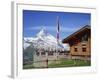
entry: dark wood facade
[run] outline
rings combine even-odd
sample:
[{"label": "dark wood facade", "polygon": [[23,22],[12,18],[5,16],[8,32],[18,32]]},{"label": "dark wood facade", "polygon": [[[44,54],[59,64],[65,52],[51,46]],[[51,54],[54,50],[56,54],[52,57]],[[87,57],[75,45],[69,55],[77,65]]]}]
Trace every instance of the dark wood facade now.
[{"label": "dark wood facade", "polygon": [[85,26],[79,30],[69,36],[62,41],[64,43],[68,43],[70,46],[70,51],[69,56],[74,59],[90,59],[91,53],[91,27],[88,25]]}]

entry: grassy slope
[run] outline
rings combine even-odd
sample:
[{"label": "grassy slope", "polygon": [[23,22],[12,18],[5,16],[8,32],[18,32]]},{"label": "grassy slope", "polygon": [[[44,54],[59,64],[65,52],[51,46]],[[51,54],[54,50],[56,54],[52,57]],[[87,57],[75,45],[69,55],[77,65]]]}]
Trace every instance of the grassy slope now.
[{"label": "grassy slope", "polygon": [[[90,61],[80,60],[71,60],[61,59],[60,63],[53,63],[48,65],[48,68],[52,68],[63,67],[70,67],[83,66],[90,66],[91,65]],[[35,67],[31,64],[29,65],[24,65],[23,68],[26,69],[31,69]]]},{"label": "grassy slope", "polygon": [[61,60],[61,62],[57,64],[53,63],[49,65],[50,68],[57,67],[69,67],[82,66],[90,66],[90,64],[91,66],[90,61],[78,60]]}]

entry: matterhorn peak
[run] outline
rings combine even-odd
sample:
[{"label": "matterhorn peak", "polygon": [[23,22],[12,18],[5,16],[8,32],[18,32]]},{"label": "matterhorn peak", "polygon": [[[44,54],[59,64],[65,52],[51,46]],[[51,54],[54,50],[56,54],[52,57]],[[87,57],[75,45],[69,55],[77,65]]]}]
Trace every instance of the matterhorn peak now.
[{"label": "matterhorn peak", "polygon": [[60,49],[64,49],[64,46],[62,42],[60,40],[58,45],[57,39],[54,37],[54,36],[47,32],[46,28],[44,27],[42,27],[40,31],[39,30],[39,34],[38,32],[35,37],[29,38],[25,38],[24,41],[25,39],[24,44],[25,49],[24,47],[25,50],[28,46],[30,46],[31,43],[35,48],[41,49],[39,48],[47,49],[51,48],[52,49],[58,49],[56,48]]},{"label": "matterhorn peak", "polygon": [[42,37],[47,36],[47,32],[45,27],[42,27],[40,31],[37,35],[37,36],[41,36]]}]

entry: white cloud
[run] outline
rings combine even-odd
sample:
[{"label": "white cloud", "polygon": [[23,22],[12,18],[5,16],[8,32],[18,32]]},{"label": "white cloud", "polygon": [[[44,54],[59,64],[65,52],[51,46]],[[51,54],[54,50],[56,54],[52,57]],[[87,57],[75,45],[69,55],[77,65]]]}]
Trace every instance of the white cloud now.
[{"label": "white cloud", "polygon": [[81,28],[79,27],[72,27],[74,28],[70,27],[62,27],[61,30],[61,32],[72,32],[77,30]]},{"label": "white cloud", "polygon": [[[45,30],[52,31],[56,31],[58,29],[54,26],[37,26],[33,27],[29,27],[24,29],[27,30],[39,30],[44,27],[47,29]],[[81,28],[79,27],[65,27],[61,26],[60,28],[60,32],[72,32],[77,30]]]}]

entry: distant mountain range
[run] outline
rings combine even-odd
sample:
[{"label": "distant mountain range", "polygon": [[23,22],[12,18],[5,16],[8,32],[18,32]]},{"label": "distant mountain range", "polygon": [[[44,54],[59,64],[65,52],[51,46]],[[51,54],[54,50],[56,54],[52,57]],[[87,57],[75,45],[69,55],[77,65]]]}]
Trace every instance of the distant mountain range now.
[{"label": "distant mountain range", "polygon": [[31,46],[32,46],[37,49],[42,49],[49,50],[47,49],[51,50],[49,49],[54,50],[59,50],[57,49],[62,50],[69,50],[69,46],[67,44],[63,44],[60,39],[58,43],[57,40],[53,35],[52,35],[47,32],[45,28],[43,28],[39,31],[38,35],[37,33],[35,37],[24,37],[24,47],[23,45],[24,49],[24,50]]}]

